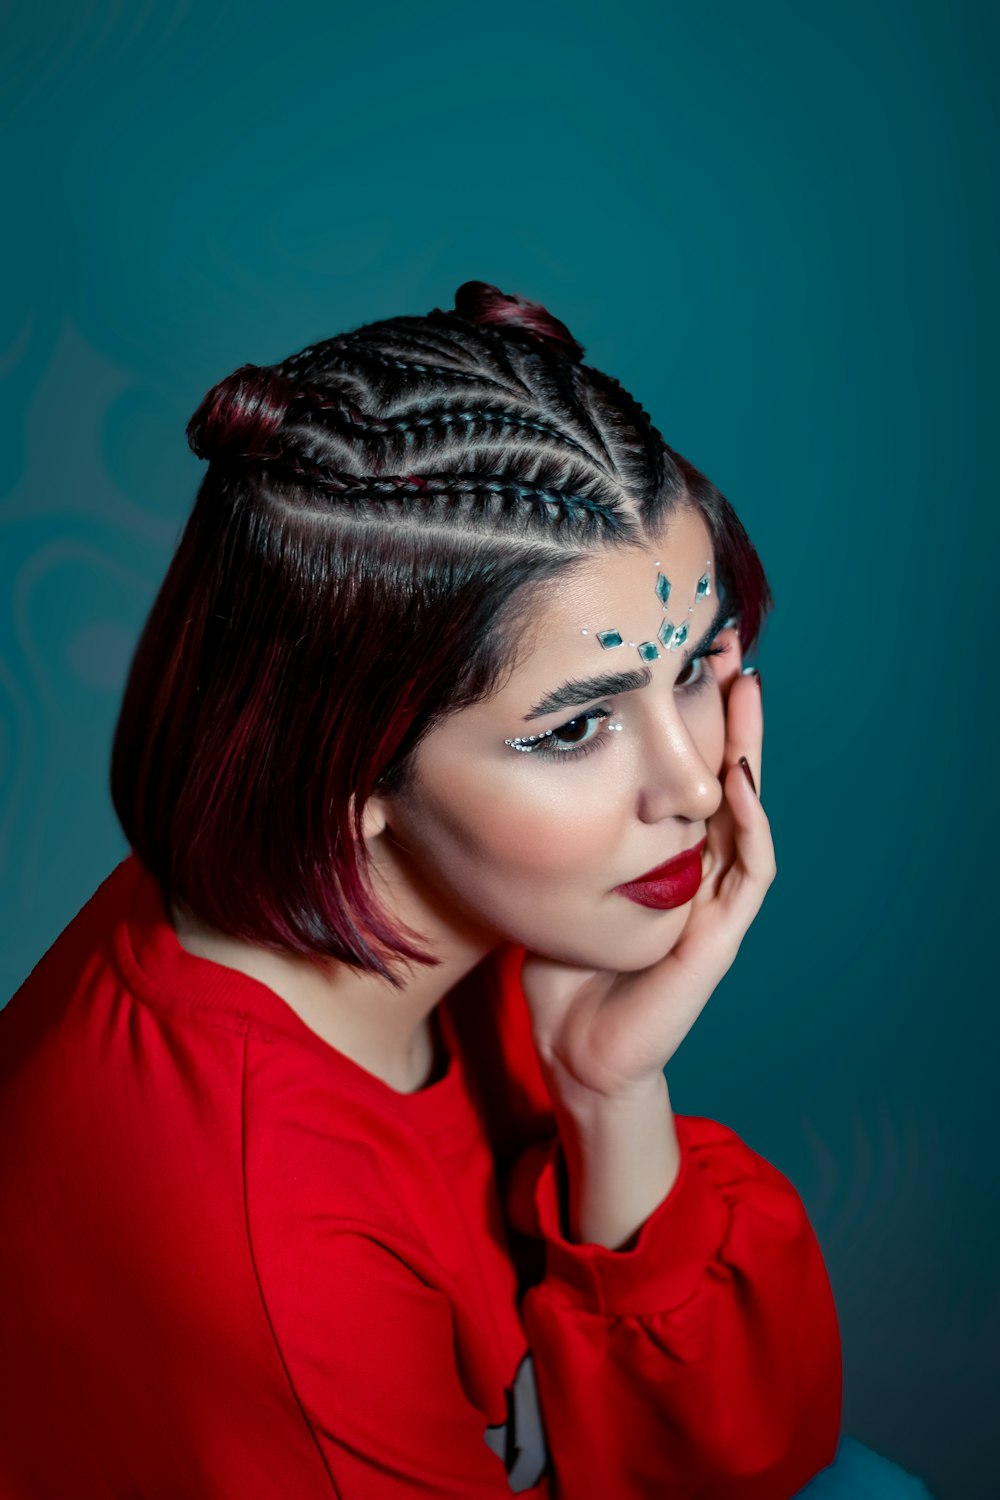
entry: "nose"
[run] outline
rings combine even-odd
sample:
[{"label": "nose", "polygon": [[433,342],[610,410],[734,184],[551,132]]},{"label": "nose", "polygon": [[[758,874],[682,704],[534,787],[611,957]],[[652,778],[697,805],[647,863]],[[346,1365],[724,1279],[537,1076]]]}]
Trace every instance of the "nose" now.
[{"label": "nose", "polygon": [[[681,714],[674,708],[667,707],[662,715],[644,726],[641,751],[637,805],[638,816],[644,823],[656,823],[672,817],[696,823],[706,821],[719,809],[724,797],[722,783],[703,753],[711,754],[714,747],[699,746]],[[717,759],[722,760],[722,744],[720,739]]]}]

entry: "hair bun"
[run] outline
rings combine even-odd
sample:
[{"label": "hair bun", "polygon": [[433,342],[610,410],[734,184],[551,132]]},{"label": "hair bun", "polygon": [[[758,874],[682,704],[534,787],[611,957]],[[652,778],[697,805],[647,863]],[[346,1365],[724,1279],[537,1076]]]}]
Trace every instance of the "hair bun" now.
[{"label": "hair bun", "polygon": [[575,362],[583,361],[585,350],[573,337],[566,325],[552,315],[539,303],[514,295],[503,294],[496,286],[481,281],[471,280],[462,284],[455,293],[455,313],[474,324],[504,331],[517,329],[542,342],[555,343],[562,354]]},{"label": "hair bun", "polygon": [[197,456],[206,460],[251,457],[276,457],[281,448],[278,439],[295,392],[285,379],[273,368],[246,364],[218,383],[209,391],[192,417],[186,429],[189,445]]}]

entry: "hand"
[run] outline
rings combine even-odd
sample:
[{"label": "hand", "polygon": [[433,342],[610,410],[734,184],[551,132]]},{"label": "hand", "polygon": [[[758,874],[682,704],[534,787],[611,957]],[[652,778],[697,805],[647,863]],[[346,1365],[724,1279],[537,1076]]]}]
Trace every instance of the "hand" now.
[{"label": "hand", "polygon": [[[554,1100],[574,1112],[608,1100],[626,1100],[661,1084],[663,1071],[732,963],[777,871],[769,823],[760,802],[763,724],[761,693],[756,679],[740,674],[741,657],[737,631],[731,630],[730,651],[710,661],[722,684],[726,717],[726,739],[720,776],[725,794],[717,812],[708,820],[701,881],[680,939],[662,960],[634,974],[580,969],[527,953],[521,978],[532,1018],[535,1045]],[[756,795],[738,761],[747,758],[758,790]]]}]

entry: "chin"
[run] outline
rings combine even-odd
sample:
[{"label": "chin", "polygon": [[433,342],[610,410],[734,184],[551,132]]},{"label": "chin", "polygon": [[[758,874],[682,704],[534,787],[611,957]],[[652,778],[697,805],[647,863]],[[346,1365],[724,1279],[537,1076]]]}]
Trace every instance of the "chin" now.
[{"label": "chin", "polygon": [[583,946],[575,935],[560,943],[550,934],[547,939],[534,942],[522,939],[526,946],[551,961],[565,964],[570,967],[624,973],[638,972],[654,965],[666,957],[679,940],[686,925],[691,906],[689,901],[685,906],[658,911],[635,907],[645,920],[630,932],[623,932],[619,923],[615,929],[609,929],[603,939],[596,936]]}]

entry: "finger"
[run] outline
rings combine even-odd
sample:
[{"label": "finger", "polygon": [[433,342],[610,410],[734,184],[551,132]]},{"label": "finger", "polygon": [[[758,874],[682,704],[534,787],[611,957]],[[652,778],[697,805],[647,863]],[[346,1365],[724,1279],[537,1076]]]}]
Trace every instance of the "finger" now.
[{"label": "finger", "polygon": [[751,768],[758,796],[762,796],[762,757],[763,719],[762,696],[758,679],[748,673],[735,678],[731,686],[727,710],[726,728],[727,732],[725,759],[726,765],[737,764],[741,756],[745,756]]},{"label": "finger", "polygon": [[758,908],[777,871],[773,841],[769,820],[742,766],[738,764],[727,771],[724,788],[733,819],[738,857],[727,874],[727,880],[732,877],[731,893],[741,900],[745,889],[748,899],[756,900]]},{"label": "finger", "polygon": [[728,970],[760,909],[777,872],[769,821],[742,767],[738,763],[725,770],[722,782],[726,808],[732,825],[735,851],[708,900],[699,906],[696,899],[694,911],[698,915],[689,925],[673,954],[674,959],[683,958],[686,965],[704,975],[721,963],[719,977]]}]

